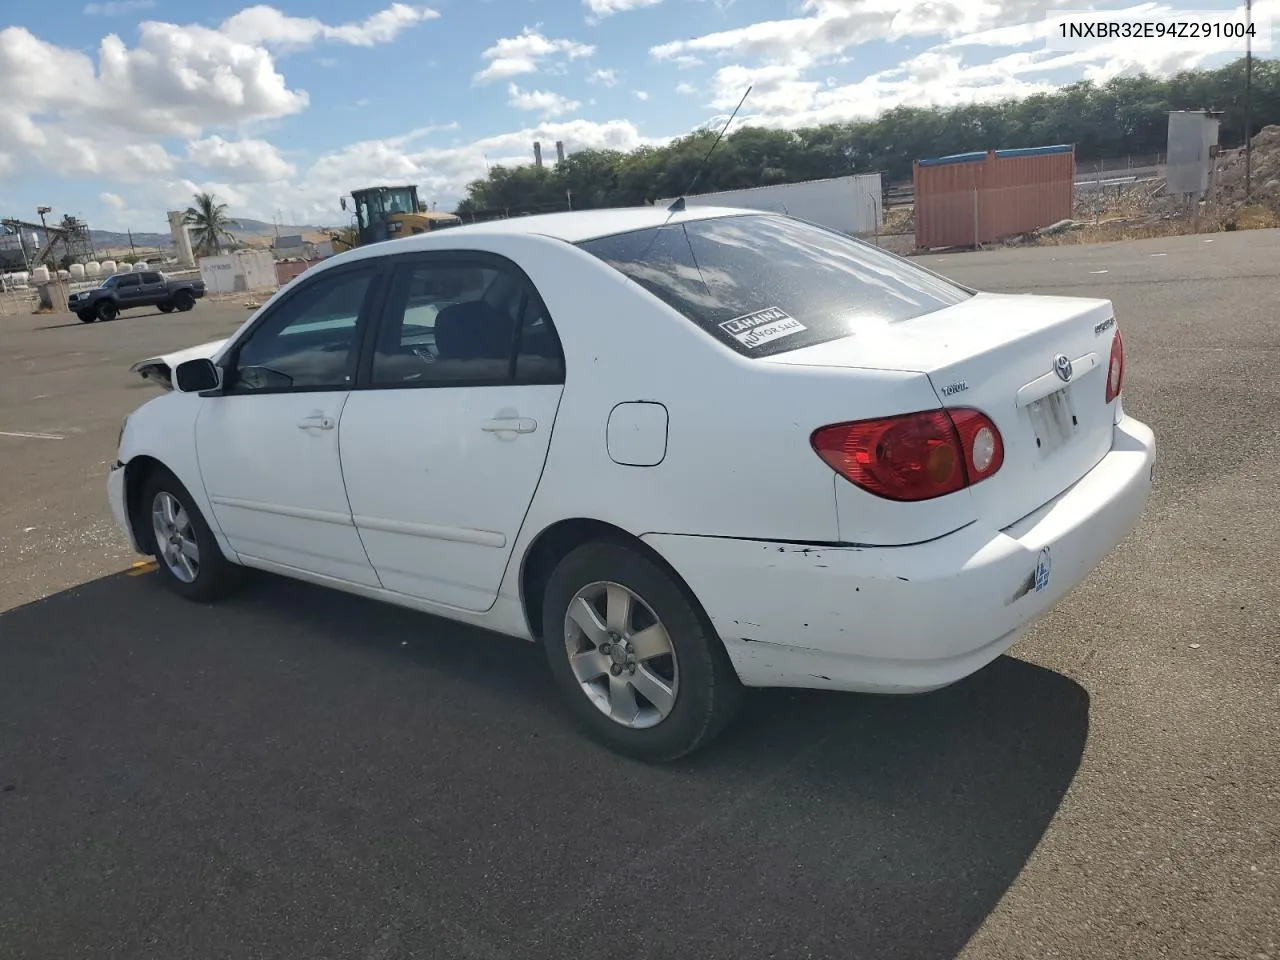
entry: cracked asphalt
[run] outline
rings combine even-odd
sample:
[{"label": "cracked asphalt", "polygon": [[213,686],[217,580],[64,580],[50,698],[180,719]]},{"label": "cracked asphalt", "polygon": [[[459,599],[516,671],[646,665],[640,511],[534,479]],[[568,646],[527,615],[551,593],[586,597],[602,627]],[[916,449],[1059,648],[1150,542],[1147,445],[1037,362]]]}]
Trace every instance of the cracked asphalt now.
[{"label": "cracked asphalt", "polygon": [[0,317],[0,958],[643,958],[1280,958],[1280,591],[1276,578],[1280,480],[1280,231],[928,257],[930,267],[986,290],[1111,297],[1127,342],[1126,407],[1158,432],[1157,492],[1139,529],[1009,655],[959,686],[907,699],[757,691],[732,731],[690,762],[657,769],[622,760],[581,739],[559,708],[540,654],[531,645],[267,576],[221,607],[190,606],[168,595],[152,575],[129,576],[131,557],[111,525],[103,484],[121,417],[153,392],[126,372],[135,359],[231,333],[248,314],[242,306],[201,304],[190,315],[131,314],[109,325],[38,316]]}]

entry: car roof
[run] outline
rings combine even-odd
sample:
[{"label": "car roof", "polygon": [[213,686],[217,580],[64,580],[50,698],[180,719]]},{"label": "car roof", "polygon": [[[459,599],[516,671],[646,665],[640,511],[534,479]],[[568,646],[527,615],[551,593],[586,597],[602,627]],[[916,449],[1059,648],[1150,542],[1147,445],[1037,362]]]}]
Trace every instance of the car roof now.
[{"label": "car roof", "polygon": [[612,208],[523,216],[458,226],[439,233],[404,238],[402,242],[409,243],[437,237],[525,234],[543,235],[574,243],[625,232],[655,227],[668,222],[677,223],[743,213],[761,213],[763,211],[705,206],[692,206],[673,214],[665,207],[639,206],[626,208]]},{"label": "car roof", "polygon": [[348,263],[409,252],[466,248],[472,239],[478,240],[516,235],[549,237],[571,243],[576,243],[611,235],[660,226],[668,222],[672,224],[747,214],[779,216],[768,211],[706,206],[694,206],[673,214],[664,207],[641,206],[628,208],[611,208],[524,216],[449,227],[358,247],[329,257],[306,272],[308,276]]}]

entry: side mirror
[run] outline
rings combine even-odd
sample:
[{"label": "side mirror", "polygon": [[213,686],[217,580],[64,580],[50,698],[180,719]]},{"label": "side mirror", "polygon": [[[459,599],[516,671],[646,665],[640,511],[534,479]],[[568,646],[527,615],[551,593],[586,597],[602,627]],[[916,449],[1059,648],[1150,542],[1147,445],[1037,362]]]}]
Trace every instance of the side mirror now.
[{"label": "side mirror", "polygon": [[174,383],[177,390],[184,393],[198,393],[218,388],[221,380],[220,372],[210,359],[202,358],[185,361],[175,368]]}]

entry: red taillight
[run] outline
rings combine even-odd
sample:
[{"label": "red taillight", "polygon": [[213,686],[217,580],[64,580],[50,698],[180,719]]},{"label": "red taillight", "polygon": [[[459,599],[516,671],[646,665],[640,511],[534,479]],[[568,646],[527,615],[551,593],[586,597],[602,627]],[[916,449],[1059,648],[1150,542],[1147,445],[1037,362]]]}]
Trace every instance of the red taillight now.
[{"label": "red taillight", "polygon": [[993,422],[978,410],[962,408],[918,412],[899,416],[837,424],[818,429],[811,437],[811,444],[820,457],[839,474],[870,493],[895,501],[922,501],[955,492],[993,475],[1002,466],[1004,453],[1001,435]]},{"label": "red taillight", "polygon": [[1121,394],[1124,374],[1124,346],[1118,326],[1113,341],[1107,374],[1105,403],[1109,404]]}]

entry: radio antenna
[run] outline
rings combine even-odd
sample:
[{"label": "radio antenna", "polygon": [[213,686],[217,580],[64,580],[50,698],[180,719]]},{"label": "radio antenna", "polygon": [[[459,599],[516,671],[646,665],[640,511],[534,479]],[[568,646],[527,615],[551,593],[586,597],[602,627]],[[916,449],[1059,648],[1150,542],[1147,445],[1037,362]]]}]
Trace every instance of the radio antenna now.
[{"label": "radio antenna", "polygon": [[[685,192],[678,196],[667,209],[667,219],[662,221],[662,226],[654,230],[653,235],[645,245],[644,252],[640,256],[641,261],[649,257],[649,251],[653,249],[653,244],[658,242],[658,237],[662,236],[663,229],[671,222],[671,218],[685,209],[685,198],[703,174],[703,170],[707,169],[707,161],[711,159],[728,128],[746,100],[746,94],[751,92],[752,88],[748,87],[741,100],[737,101],[737,105],[724,124],[706,156],[704,156],[688,186],[685,188]],[[703,285],[708,284],[703,279]]]},{"label": "radio antenna", "polygon": [[686,190],[668,208],[669,213],[681,212],[685,207],[685,197],[691,193],[707,164],[711,156],[744,103],[753,86],[749,86],[702,160]]}]

